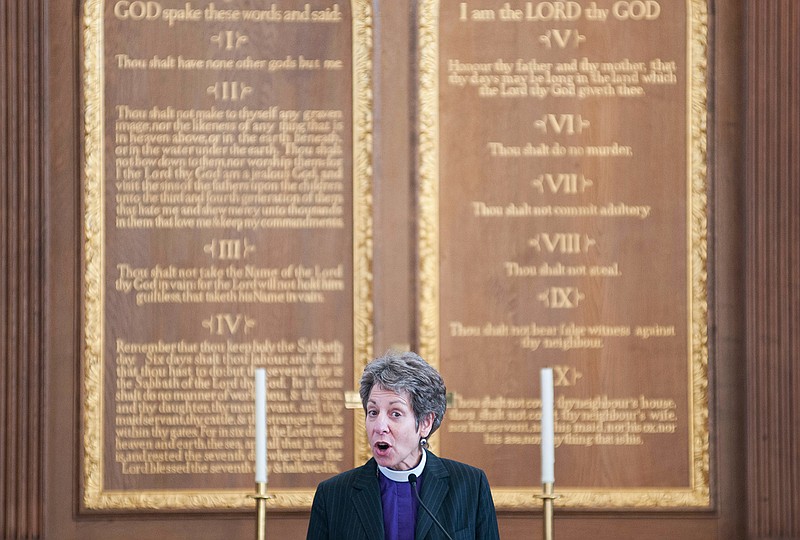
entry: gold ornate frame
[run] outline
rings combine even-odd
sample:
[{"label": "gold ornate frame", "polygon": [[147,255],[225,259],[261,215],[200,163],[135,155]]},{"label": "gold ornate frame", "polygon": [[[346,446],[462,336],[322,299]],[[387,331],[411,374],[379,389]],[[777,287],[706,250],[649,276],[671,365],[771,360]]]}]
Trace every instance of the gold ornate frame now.
[{"label": "gold ornate frame", "polygon": [[[687,12],[687,104],[688,159],[687,171],[689,258],[687,265],[690,351],[688,362],[690,406],[689,439],[690,484],[689,488],[591,489],[562,488],[558,490],[560,506],[575,508],[707,508],[710,504],[710,469],[709,426],[707,232],[708,211],[707,150],[707,75],[708,21],[707,0],[686,0]],[[439,261],[439,0],[421,0],[418,23],[419,43],[419,108],[418,112],[419,168],[418,216],[419,286],[419,313],[418,330],[421,355],[438,368],[440,362]],[[492,491],[496,506],[501,509],[524,510],[542,506],[535,496],[541,494],[541,487],[510,488],[493,486]]]},{"label": "gold ornate frame", "polygon": [[[104,184],[104,77],[103,0],[84,0],[83,7],[83,250],[83,323],[82,430],[83,436],[82,505],[90,510],[194,510],[251,508],[254,502],[240,490],[192,490],[114,491],[106,489],[104,483],[103,452],[104,443],[103,420],[104,404],[103,400],[104,272],[103,188]],[[352,13],[353,123],[353,335],[354,356],[352,365],[357,379],[369,359],[373,349],[372,302],[372,91],[373,21],[370,0],[350,0]],[[276,497],[268,501],[268,507],[278,509],[309,509],[312,502],[315,486],[309,488],[273,490]],[[354,460],[358,460],[363,453],[360,448],[366,444],[363,434],[355,436]]]}]

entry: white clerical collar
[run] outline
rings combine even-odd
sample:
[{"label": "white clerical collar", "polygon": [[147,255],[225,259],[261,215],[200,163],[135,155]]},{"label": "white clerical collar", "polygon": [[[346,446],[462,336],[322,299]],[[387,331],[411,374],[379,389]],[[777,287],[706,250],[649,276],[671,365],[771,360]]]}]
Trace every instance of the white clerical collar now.
[{"label": "white clerical collar", "polygon": [[408,482],[408,476],[413,473],[419,478],[422,473],[426,463],[426,452],[424,448],[422,450],[422,456],[419,464],[411,470],[396,470],[378,465],[378,468],[385,477],[396,482]]}]

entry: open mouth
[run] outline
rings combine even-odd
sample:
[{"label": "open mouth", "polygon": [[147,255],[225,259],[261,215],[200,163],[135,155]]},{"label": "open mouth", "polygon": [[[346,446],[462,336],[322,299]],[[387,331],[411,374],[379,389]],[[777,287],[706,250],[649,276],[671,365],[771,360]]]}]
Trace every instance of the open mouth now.
[{"label": "open mouth", "polygon": [[387,449],[391,446],[387,443],[383,442],[379,442],[375,444],[377,448],[382,451],[389,450]]}]

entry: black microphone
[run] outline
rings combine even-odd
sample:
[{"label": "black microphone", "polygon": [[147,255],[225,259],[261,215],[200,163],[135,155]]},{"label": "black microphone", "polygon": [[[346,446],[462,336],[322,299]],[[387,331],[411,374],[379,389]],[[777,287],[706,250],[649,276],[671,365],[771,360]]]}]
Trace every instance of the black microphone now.
[{"label": "black microphone", "polygon": [[422,501],[417,491],[416,486],[417,476],[412,473],[408,475],[408,480],[411,486],[411,489],[417,500],[422,507],[432,519],[434,522],[449,540],[453,540],[452,538],[445,529],[426,505]]}]

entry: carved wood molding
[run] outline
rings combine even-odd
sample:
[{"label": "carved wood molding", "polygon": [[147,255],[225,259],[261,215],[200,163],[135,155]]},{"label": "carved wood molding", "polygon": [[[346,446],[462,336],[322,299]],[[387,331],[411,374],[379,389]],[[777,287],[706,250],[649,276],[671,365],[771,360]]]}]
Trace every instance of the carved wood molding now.
[{"label": "carved wood molding", "polygon": [[42,285],[43,217],[41,207],[43,184],[42,112],[44,95],[42,74],[43,58],[42,36],[44,7],[41,0],[11,0],[3,3],[0,20],[0,110],[0,249],[0,342],[3,348],[0,381],[0,471],[0,537],[11,539],[39,539],[42,520],[42,444],[43,438],[42,351]]},{"label": "carved wood molding", "polygon": [[800,453],[800,439],[797,428],[800,417],[800,349],[797,342],[800,332],[800,154],[798,147],[800,134],[800,9],[795,0],[749,0],[746,19],[747,61],[746,197],[747,225],[746,273],[747,437],[748,538],[771,539],[800,538],[800,469],[797,464]]}]

